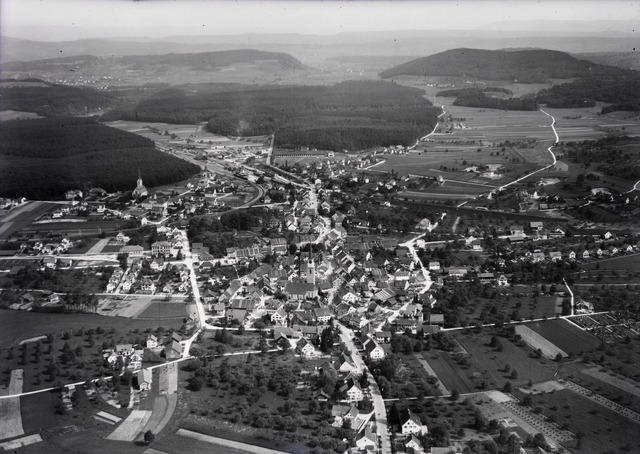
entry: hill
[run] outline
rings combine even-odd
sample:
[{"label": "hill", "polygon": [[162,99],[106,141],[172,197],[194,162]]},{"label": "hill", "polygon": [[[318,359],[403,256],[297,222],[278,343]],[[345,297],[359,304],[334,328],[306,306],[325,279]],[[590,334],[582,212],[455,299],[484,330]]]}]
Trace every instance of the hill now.
[{"label": "hill", "polygon": [[0,196],[24,196],[31,199],[45,200],[63,198],[66,190],[80,188],[100,187],[110,191],[133,189],[137,176],[137,167],[144,169],[144,183],[150,187],[182,180],[198,172],[199,167],[155,149],[153,141],[134,134],[107,127],[87,118],[46,118],[30,120],[12,120],[4,122],[0,132]]},{"label": "hill", "polygon": [[596,64],[589,61],[577,59],[564,52],[540,49],[514,50],[489,50],[460,48],[413,60],[382,72],[380,76],[386,79],[403,75],[468,77],[489,80],[517,81],[521,83],[531,83],[544,82],[550,79],[567,79],[589,76],[609,76],[617,74],[624,70],[617,68]]},{"label": "hill", "polygon": [[7,62],[2,65],[2,74],[6,77],[39,77],[58,82],[63,81],[103,88],[115,85],[139,85],[150,83],[165,82],[175,84],[211,82],[218,78],[240,82],[274,82],[298,72],[308,71],[307,67],[289,54],[248,49],[192,53],[174,53],[155,55],[138,55],[115,57],[98,57],[91,55],[71,56],[41,60]]},{"label": "hill", "polygon": [[126,109],[113,110],[102,118],[112,119],[191,124],[207,121],[207,130],[217,134],[235,136],[250,136],[276,133],[275,144],[283,148],[310,147],[340,151],[344,149],[359,150],[376,146],[409,145],[433,129],[440,111],[424,98],[423,90],[381,81],[350,81],[330,86],[252,86],[233,84],[225,86],[202,86],[198,89],[183,87],[175,87],[161,91]]},{"label": "hill", "polygon": [[0,110],[10,110],[34,112],[44,116],[67,116],[82,115],[88,112],[93,112],[108,109],[114,107],[118,101],[113,94],[100,91],[91,88],[67,86],[49,83],[36,79],[28,79],[20,81],[4,79],[0,84]]}]

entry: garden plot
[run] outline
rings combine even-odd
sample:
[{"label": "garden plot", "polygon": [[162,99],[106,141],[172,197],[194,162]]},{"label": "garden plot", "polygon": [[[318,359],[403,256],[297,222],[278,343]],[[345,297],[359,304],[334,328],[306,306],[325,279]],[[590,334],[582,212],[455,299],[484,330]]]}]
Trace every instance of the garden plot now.
[{"label": "garden plot", "polygon": [[535,350],[540,349],[545,357],[552,359],[557,357],[558,354],[565,358],[568,354],[559,348],[539,334],[534,331],[527,326],[523,325],[517,325],[515,328],[517,334],[521,336],[522,340]]}]

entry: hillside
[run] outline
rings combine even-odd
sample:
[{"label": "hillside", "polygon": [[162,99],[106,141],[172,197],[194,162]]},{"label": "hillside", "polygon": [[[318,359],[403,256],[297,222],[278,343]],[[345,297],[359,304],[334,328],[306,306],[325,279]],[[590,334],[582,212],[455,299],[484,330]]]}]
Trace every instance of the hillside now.
[{"label": "hillside", "polygon": [[137,168],[144,169],[144,183],[150,187],[182,180],[199,171],[198,167],[183,160],[156,150],[152,141],[133,134],[105,126],[83,118],[50,118],[33,120],[14,120],[5,122],[0,130],[0,196],[25,196],[30,199],[48,200],[62,198],[66,189],[100,187],[110,191],[133,189],[137,176]]},{"label": "hillside", "polygon": [[412,144],[419,138],[432,130],[440,109],[435,109],[424,97],[423,90],[381,81],[351,81],[330,86],[245,86],[229,84],[224,91],[220,86],[202,86],[198,89],[179,87],[163,90],[126,109],[114,110],[104,116],[105,120],[129,120],[191,124],[207,121],[207,130],[221,135],[242,136],[264,135],[276,132],[275,146],[290,148],[303,146],[340,151],[344,149],[357,150],[378,146]]},{"label": "hillside", "polygon": [[116,57],[98,57],[91,55],[70,56],[43,60],[9,62],[2,65],[2,74],[6,77],[40,77],[52,82],[76,83],[101,88],[117,85],[138,85],[161,82],[176,84],[223,81],[248,82],[272,82],[309,69],[289,54],[278,52],[270,52],[248,49],[220,51],[196,53],[173,53],[157,55],[139,55]]},{"label": "hillside", "polygon": [[494,80],[517,81],[521,83],[531,83],[544,82],[550,79],[568,79],[589,76],[607,76],[621,73],[621,69],[597,64],[584,60],[579,60],[564,52],[540,49],[514,50],[488,50],[460,48],[413,60],[382,72],[380,76],[386,79],[403,75],[469,77],[487,80]]}]

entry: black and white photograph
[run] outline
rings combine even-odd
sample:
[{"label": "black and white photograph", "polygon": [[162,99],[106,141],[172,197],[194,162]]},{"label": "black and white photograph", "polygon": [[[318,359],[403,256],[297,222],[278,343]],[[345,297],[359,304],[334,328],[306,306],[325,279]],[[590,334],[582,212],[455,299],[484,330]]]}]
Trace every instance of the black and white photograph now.
[{"label": "black and white photograph", "polygon": [[0,452],[30,454],[640,454],[640,1],[548,0],[0,0]]}]

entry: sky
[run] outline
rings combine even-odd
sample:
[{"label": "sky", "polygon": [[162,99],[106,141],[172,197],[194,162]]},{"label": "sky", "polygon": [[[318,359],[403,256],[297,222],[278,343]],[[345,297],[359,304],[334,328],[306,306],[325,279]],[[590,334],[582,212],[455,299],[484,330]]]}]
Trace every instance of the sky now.
[{"label": "sky", "polygon": [[584,31],[597,30],[603,21],[628,21],[618,26],[620,32],[636,32],[629,21],[640,19],[640,1],[530,0],[490,1],[479,0],[373,1],[310,1],[152,0],[0,0],[0,29],[3,36],[46,41],[72,40],[85,38],[138,37],[158,38],[179,35],[231,35],[249,33],[275,33],[334,34],[342,32],[402,30],[491,28],[489,24],[526,20],[531,21],[581,21]]}]

